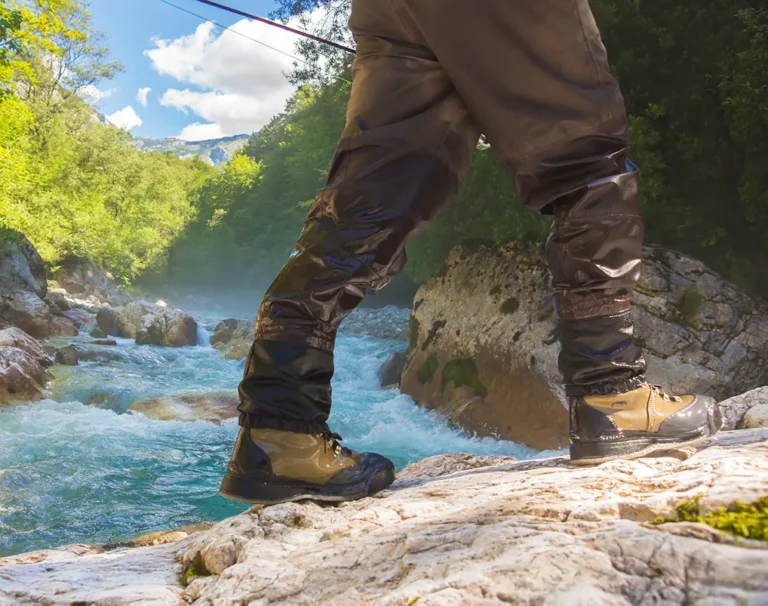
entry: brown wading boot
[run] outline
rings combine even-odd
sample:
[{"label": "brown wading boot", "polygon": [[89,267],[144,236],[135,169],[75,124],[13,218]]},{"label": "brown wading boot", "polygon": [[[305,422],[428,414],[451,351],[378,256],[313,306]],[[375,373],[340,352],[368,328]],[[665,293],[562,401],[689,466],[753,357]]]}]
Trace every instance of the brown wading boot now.
[{"label": "brown wading boot", "polygon": [[575,464],[595,464],[620,458],[632,459],[658,452],[696,444],[716,434],[722,428],[722,417],[716,402],[710,397],[696,395],[670,396],[657,386],[645,384],[636,389],[619,394],[575,397],[571,399],[570,416],[571,461]]},{"label": "brown wading boot", "polygon": [[334,502],[359,499],[373,494],[389,486],[395,479],[393,463],[381,455],[369,453],[360,454],[339,445],[340,437],[335,434],[306,434],[274,429],[257,429],[242,427],[226,474],[219,493],[226,498],[250,504],[273,504],[308,499]]}]

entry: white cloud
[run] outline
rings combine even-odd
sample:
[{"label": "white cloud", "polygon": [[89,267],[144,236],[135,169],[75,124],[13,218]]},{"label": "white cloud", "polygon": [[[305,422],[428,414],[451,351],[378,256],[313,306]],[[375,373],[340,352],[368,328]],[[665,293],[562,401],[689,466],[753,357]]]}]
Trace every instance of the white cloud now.
[{"label": "white cloud", "polygon": [[106,116],[107,120],[114,125],[129,131],[133,128],[142,125],[142,121],[140,117],[133,108],[132,106],[126,106],[126,107],[111,114]]},{"label": "white cloud", "polygon": [[208,122],[192,124],[182,131],[180,138],[196,138],[216,132],[219,137],[256,131],[284,108],[286,102],[294,89],[284,75],[293,69],[293,60],[248,38],[259,40],[286,53],[293,54],[296,36],[282,30],[257,22],[242,20],[232,26],[233,31],[225,31],[218,37],[214,24],[202,23],[192,34],[173,40],[154,40],[155,48],[145,51],[156,71],[200,90],[169,89],[161,97],[161,104],[194,114]]},{"label": "white cloud", "polygon": [[149,92],[152,90],[150,87],[147,87],[138,89],[136,97],[137,100],[141,106],[146,108],[148,104],[147,100]]},{"label": "white cloud", "polygon": [[88,84],[77,91],[77,94],[86,102],[92,105],[95,105],[105,98],[111,96],[115,91],[115,89],[102,90],[92,84]]},{"label": "white cloud", "polygon": [[226,136],[219,124],[211,123],[205,124],[197,122],[185,127],[178,136],[181,139],[188,141],[200,141],[212,139],[217,139]]}]

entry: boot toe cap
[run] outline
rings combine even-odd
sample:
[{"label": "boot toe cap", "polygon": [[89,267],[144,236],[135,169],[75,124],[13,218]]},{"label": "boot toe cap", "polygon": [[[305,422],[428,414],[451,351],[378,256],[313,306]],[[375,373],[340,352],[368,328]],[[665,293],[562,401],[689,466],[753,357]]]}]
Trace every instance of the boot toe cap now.
[{"label": "boot toe cap", "polygon": [[714,435],[721,429],[723,424],[721,411],[715,400],[708,396],[696,395],[691,403],[687,406],[663,421],[658,430],[659,435],[670,436],[689,433],[698,430],[703,435]]}]

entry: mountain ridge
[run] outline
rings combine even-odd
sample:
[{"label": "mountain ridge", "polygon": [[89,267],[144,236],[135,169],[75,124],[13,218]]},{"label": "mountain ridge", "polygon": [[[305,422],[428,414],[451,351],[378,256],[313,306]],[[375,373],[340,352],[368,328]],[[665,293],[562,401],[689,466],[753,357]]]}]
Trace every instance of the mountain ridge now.
[{"label": "mountain ridge", "polygon": [[238,150],[243,147],[252,135],[244,134],[213,139],[197,141],[185,141],[176,137],[169,137],[157,139],[137,136],[132,137],[132,144],[138,149],[145,152],[171,152],[181,159],[197,157],[213,166],[218,167],[230,160]]}]

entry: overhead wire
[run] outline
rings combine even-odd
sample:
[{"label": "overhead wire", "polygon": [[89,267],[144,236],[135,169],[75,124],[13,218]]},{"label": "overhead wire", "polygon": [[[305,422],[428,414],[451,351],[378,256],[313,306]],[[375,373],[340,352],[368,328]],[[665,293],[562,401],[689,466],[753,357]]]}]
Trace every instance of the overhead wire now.
[{"label": "overhead wire", "polygon": [[[167,0],[159,0],[163,3],[222,29],[233,33],[281,54],[298,62],[308,65],[311,64],[307,61],[242,33],[229,26],[223,25],[215,21],[176,4]],[[269,24],[323,43],[329,44],[351,53],[355,52],[353,49],[328,41],[313,35],[306,32],[302,32],[267,19],[246,13],[205,0],[196,0],[199,2],[213,6],[258,21]],[[333,75],[334,78],[346,83],[351,84],[349,80],[338,75]]]}]

